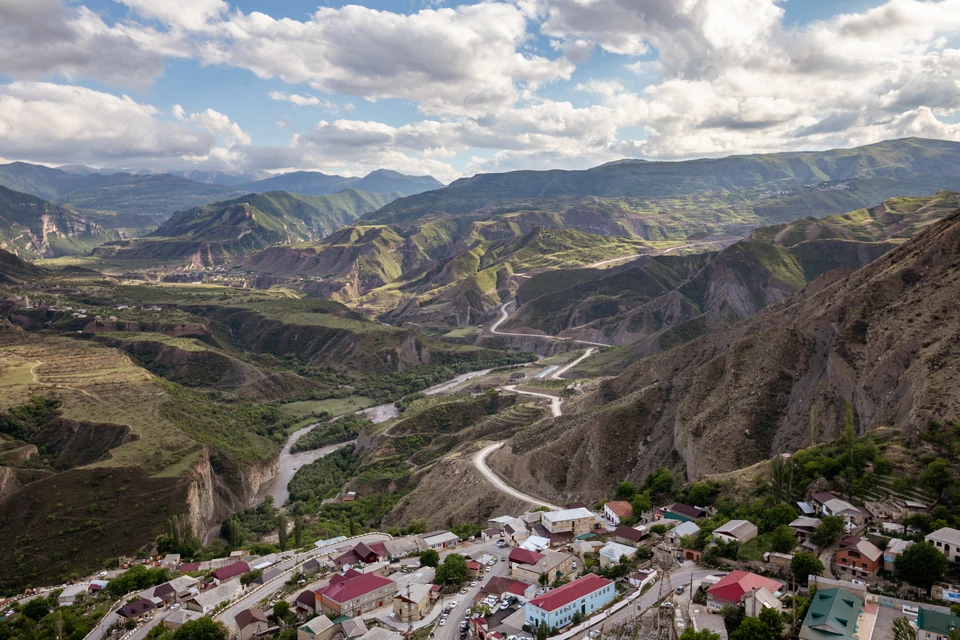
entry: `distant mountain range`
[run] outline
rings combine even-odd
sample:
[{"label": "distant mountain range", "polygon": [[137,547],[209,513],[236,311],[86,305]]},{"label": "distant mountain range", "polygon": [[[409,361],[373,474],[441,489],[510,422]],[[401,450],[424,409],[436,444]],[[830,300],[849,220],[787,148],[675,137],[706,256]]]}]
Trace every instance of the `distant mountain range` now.
[{"label": "distant mountain range", "polygon": [[430,176],[408,176],[394,171],[384,170],[377,170],[361,178],[346,177],[309,171],[300,171],[288,173],[240,185],[243,189],[254,192],[261,192],[278,190],[320,196],[338,192],[350,188],[375,193],[400,192],[404,197],[442,188],[444,185]]},{"label": "distant mountain range", "polygon": [[317,240],[352,222],[363,214],[381,207],[396,198],[399,194],[378,194],[350,189],[325,196],[311,196],[277,191],[249,195],[178,212],[147,237],[105,244],[94,251],[95,255],[118,259],[169,264],[189,262],[198,267],[211,266],[275,245]]}]

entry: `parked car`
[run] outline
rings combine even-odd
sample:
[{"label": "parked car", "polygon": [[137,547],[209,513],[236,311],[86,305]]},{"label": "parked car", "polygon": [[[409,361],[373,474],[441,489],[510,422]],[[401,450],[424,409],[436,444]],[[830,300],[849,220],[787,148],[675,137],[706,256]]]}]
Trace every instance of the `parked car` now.
[{"label": "parked car", "polygon": [[438,622],[438,626],[443,626],[445,625],[445,621],[446,620],[442,619]]},{"label": "parked car", "polygon": [[510,603],[506,601],[505,601],[500,605],[499,609],[501,610],[505,610],[509,608],[510,607]]},{"label": "parked car", "polygon": [[476,581],[472,581],[470,584],[470,587],[475,587],[477,586],[477,582]]},{"label": "parked car", "polygon": [[682,594],[684,591],[684,587],[683,585],[676,587],[675,593],[678,595]]},{"label": "parked car", "polygon": [[598,638],[596,637],[600,636],[600,631],[595,629],[595,630],[590,631],[588,635],[590,639]]},{"label": "parked car", "polygon": [[467,588],[461,588],[459,592],[461,594],[466,594],[468,590]]}]

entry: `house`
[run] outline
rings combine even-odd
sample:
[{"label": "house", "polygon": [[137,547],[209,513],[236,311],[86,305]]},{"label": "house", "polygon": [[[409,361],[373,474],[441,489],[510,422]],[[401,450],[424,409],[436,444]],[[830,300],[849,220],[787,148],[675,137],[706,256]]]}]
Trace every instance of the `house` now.
[{"label": "house", "polygon": [[336,627],[330,619],[326,616],[321,615],[315,617],[308,621],[298,628],[297,635],[297,640],[331,640],[336,634]]},{"label": "house", "polygon": [[851,537],[840,540],[840,547],[834,554],[835,563],[841,571],[849,570],[856,575],[874,575],[880,569],[884,553],[867,539],[858,537]]},{"label": "house", "polygon": [[316,591],[318,612],[338,616],[345,615],[351,617],[383,606],[390,601],[397,592],[396,582],[375,573],[354,576],[331,584]]},{"label": "house", "polygon": [[166,616],[162,622],[163,627],[170,630],[175,630],[186,623],[203,617],[203,615],[197,612],[188,610],[184,608],[180,608]]},{"label": "house", "polygon": [[960,617],[952,613],[942,612],[920,606],[916,623],[918,629],[917,640],[949,640],[951,632],[956,629],[960,629]]},{"label": "house", "polygon": [[361,637],[369,631],[362,619],[358,618],[344,620],[338,624],[341,626],[341,632],[346,639],[357,638]]},{"label": "house", "polygon": [[620,563],[621,558],[625,556],[628,560],[633,558],[637,551],[637,548],[610,541],[598,552],[601,567],[607,567],[614,566]]},{"label": "house", "polygon": [[76,603],[78,597],[83,596],[88,594],[88,585],[84,583],[85,584],[75,584],[66,586],[61,592],[58,597],[58,606],[71,606]]},{"label": "house", "polygon": [[803,516],[808,517],[812,517],[816,515],[816,509],[809,502],[801,501],[796,503],[796,505],[801,512]]},{"label": "house", "polygon": [[299,619],[305,619],[316,614],[316,594],[311,590],[305,590],[298,595],[294,602],[294,611]]},{"label": "house", "polygon": [[475,578],[482,577],[484,573],[484,565],[477,561],[473,560],[467,560],[466,565],[467,570],[469,578]]},{"label": "house", "polygon": [[523,542],[519,546],[519,548],[536,552],[541,552],[551,548],[551,542],[550,538],[535,535],[531,535]]},{"label": "house", "polygon": [[778,597],[766,587],[759,587],[748,592],[744,595],[741,602],[744,611],[744,615],[748,617],[758,617],[763,609],[769,608],[777,611],[781,611],[781,603]]},{"label": "house", "polygon": [[306,576],[310,576],[318,574],[326,568],[328,570],[332,568],[328,561],[321,560],[314,558],[312,558],[303,563],[300,570]]},{"label": "house", "polygon": [[679,520],[682,522],[690,522],[704,517],[706,514],[704,510],[694,506],[687,505],[680,503],[675,503],[661,509],[660,518]]},{"label": "house", "polygon": [[106,587],[109,581],[103,580],[93,580],[90,584],[87,589],[88,594],[93,595],[97,594],[103,591]]},{"label": "house", "polygon": [[633,517],[633,512],[632,505],[626,501],[609,501],[604,506],[604,517],[610,522],[615,525],[619,525],[622,520]]},{"label": "house", "polygon": [[960,531],[947,527],[943,527],[925,536],[925,540],[932,544],[948,558],[952,562],[956,563],[960,557]]},{"label": "house", "polygon": [[842,588],[817,590],[813,597],[798,636],[800,640],[857,640],[858,621],[863,609],[863,600],[857,596]]},{"label": "house", "polygon": [[367,632],[360,636],[360,640],[403,640],[403,636],[382,626],[371,627]]},{"label": "house", "polygon": [[551,582],[574,571],[574,557],[566,553],[550,550],[539,553],[519,548],[514,548],[508,557],[512,578],[529,583],[538,583],[542,574],[546,574]]},{"label": "house", "polygon": [[177,594],[188,591],[199,583],[198,579],[188,576],[181,576],[172,580],[157,586],[152,592],[152,596],[159,599],[164,606],[177,600]]},{"label": "house", "polygon": [[431,593],[433,585],[429,584],[409,584],[393,598],[393,608],[396,620],[400,622],[409,622],[421,620],[429,611],[432,606],[432,600]]},{"label": "house", "polygon": [[163,557],[161,564],[162,567],[172,571],[176,569],[180,564],[181,558],[181,554],[168,554]]},{"label": "house", "polygon": [[186,608],[206,615],[221,603],[233,598],[243,589],[239,579],[234,579],[220,585],[193,596],[186,600],[185,604]]},{"label": "house", "polygon": [[579,508],[547,512],[541,512],[541,522],[548,532],[553,533],[569,532],[576,536],[589,531],[593,529],[597,522],[597,517],[589,509]]},{"label": "house", "polygon": [[829,492],[823,492],[812,495],[810,502],[818,511],[822,516],[837,516],[855,525],[863,525],[865,517],[862,511],[846,501]]},{"label": "house", "polygon": [[491,527],[481,531],[481,536],[483,540],[489,540],[502,537],[502,533],[500,529],[495,527]]},{"label": "house", "polygon": [[539,588],[539,584],[530,584],[509,578],[503,577],[493,577],[489,581],[481,590],[481,596],[493,595],[499,597],[506,595],[511,595],[528,600],[533,598]]},{"label": "house", "polygon": [[649,535],[646,526],[640,525],[635,527],[618,526],[615,530],[614,535],[614,540],[622,544],[636,546]]},{"label": "house", "polygon": [[682,542],[683,538],[690,536],[695,536],[700,532],[700,527],[691,521],[684,521],[666,533],[666,538],[673,544],[679,546]]},{"label": "house", "polygon": [[339,567],[346,566],[351,566],[359,564],[372,564],[377,562],[383,557],[387,555],[385,550],[382,545],[376,545],[370,546],[362,542],[360,542],[353,548],[337,557],[334,561],[334,564]]},{"label": "house", "polygon": [[788,525],[794,532],[795,535],[801,542],[807,540],[821,523],[821,520],[813,517],[801,516],[793,521]]},{"label": "house", "polygon": [[270,582],[284,575],[285,571],[284,569],[277,567],[266,570],[258,577],[253,580],[251,584],[254,586],[261,586]]},{"label": "house", "polygon": [[212,572],[212,576],[216,584],[220,584],[250,571],[249,565],[245,562],[238,562],[220,568]]},{"label": "house", "polygon": [[890,540],[889,544],[883,551],[883,567],[886,571],[895,572],[895,559],[915,542],[911,540],[895,539]]},{"label": "house", "polygon": [[427,548],[432,549],[441,549],[451,547],[457,545],[460,541],[459,536],[449,531],[437,531],[422,535],[422,539]]},{"label": "house", "polygon": [[552,547],[562,547],[570,544],[577,538],[572,531],[566,531],[550,532],[546,527],[541,524],[535,524],[530,527],[530,535],[522,544],[522,546],[528,546],[533,543],[545,545],[543,548]]},{"label": "house", "polygon": [[614,583],[595,574],[586,574],[584,576],[535,598],[525,605],[525,622],[532,627],[545,625],[549,628],[566,626],[572,622],[575,615],[579,617],[589,615],[611,602],[616,594]]},{"label": "house", "polygon": [[116,614],[121,617],[131,620],[136,620],[148,613],[156,609],[156,605],[149,599],[142,597],[138,597],[127,603],[117,610]]},{"label": "house", "polygon": [[249,608],[241,611],[235,616],[235,620],[239,633],[240,640],[248,640],[259,634],[264,632],[269,626],[266,615],[261,610],[254,608]]},{"label": "house", "polygon": [[734,543],[742,544],[756,538],[759,534],[757,526],[751,522],[746,520],[731,520],[713,531],[713,537],[728,543]]},{"label": "house", "polygon": [[525,380],[527,376],[525,372],[516,372],[512,374],[509,378],[511,382],[516,381]]},{"label": "house", "polygon": [[745,595],[762,587],[767,589],[770,593],[775,595],[783,589],[784,583],[752,573],[736,569],[728,574],[715,584],[707,589],[707,607],[712,611],[718,611],[727,606],[740,606]]},{"label": "house", "polygon": [[646,569],[644,570],[638,570],[632,573],[628,576],[628,580],[631,585],[639,589],[643,589],[647,584],[651,584],[656,581],[658,574],[657,569]]},{"label": "house", "polygon": [[410,535],[388,540],[381,543],[390,558],[401,558],[425,549],[417,536]]}]

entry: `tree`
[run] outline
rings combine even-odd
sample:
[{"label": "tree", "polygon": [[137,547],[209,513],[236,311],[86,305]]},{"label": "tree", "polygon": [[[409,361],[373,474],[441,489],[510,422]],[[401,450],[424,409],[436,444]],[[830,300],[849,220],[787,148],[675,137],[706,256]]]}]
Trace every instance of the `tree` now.
[{"label": "tree", "polygon": [[652,501],[649,492],[642,492],[644,493],[639,493],[632,499],[631,504],[634,513],[638,518],[642,513],[652,510]]},{"label": "tree", "polygon": [[537,630],[537,640],[547,640],[548,634],[548,629],[546,623],[538,625]]},{"label": "tree", "polygon": [[953,482],[951,471],[951,463],[947,460],[942,458],[938,458],[929,464],[920,477],[921,484],[939,497]]},{"label": "tree", "polygon": [[616,488],[615,495],[615,500],[623,500],[630,501],[637,493],[637,488],[635,484],[629,481],[619,482]]},{"label": "tree", "polygon": [[680,636],[680,640],[720,640],[721,636],[707,629],[704,629],[700,631],[694,631],[693,627],[687,627],[684,632]]},{"label": "tree", "polygon": [[280,600],[273,604],[273,611],[272,615],[277,621],[281,621],[288,615],[290,611],[290,607],[289,603],[284,600]]},{"label": "tree", "polygon": [[893,630],[894,640],[917,640],[917,633],[910,623],[909,619],[905,617],[899,617],[894,620],[893,625]]},{"label": "tree", "polygon": [[38,621],[50,612],[50,607],[47,599],[43,597],[38,597],[33,599],[25,605],[23,607],[20,612],[23,615],[35,621]]},{"label": "tree", "polygon": [[246,572],[240,576],[240,581],[242,585],[246,586],[250,584],[259,578],[263,575],[263,570],[257,569]]},{"label": "tree", "polygon": [[293,529],[294,543],[297,549],[301,548],[303,545],[302,536],[303,538],[303,523],[301,517],[296,517],[294,521],[294,527]]},{"label": "tree", "polygon": [[456,585],[466,581],[468,574],[469,576],[465,557],[459,554],[453,553],[446,557],[442,563],[437,566],[435,573],[435,580],[441,584],[446,585]]},{"label": "tree", "polygon": [[288,538],[287,522],[286,518],[283,514],[279,514],[277,518],[278,536],[278,540],[280,551],[285,551],[287,546]]},{"label": "tree", "polygon": [[770,535],[770,543],[773,551],[781,553],[788,553],[793,550],[796,543],[796,539],[792,530],[787,525],[779,525]]},{"label": "tree", "polygon": [[787,504],[778,504],[765,512],[763,519],[763,529],[766,531],[771,531],[782,525],[789,525],[796,517],[796,512],[794,508]]},{"label": "tree", "polygon": [[492,612],[490,607],[487,603],[483,602],[479,602],[473,606],[473,612],[483,617],[491,616]]},{"label": "tree", "polygon": [[798,583],[807,584],[810,575],[818,576],[823,574],[824,568],[823,564],[815,555],[805,552],[795,554],[791,564],[791,569],[795,579]]},{"label": "tree", "polygon": [[949,562],[945,555],[928,542],[919,542],[912,545],[895,558],[895,568],[897,576],[914,586],[929,590],[934,583],[943,579],[949,568]]},{"label": "tree", "polygon": [[185,623],[174,632],[173,640],[227,640],[228,636],[228,631],[223,623],[215,621],[209,617],[202,617]]},{"label": "tree", "polygon": [[949,640],[960,640],[960,628],[955,629],[951,630],[949,636],[948,635]]},{"label": "tree", "polygon": [[432,549],[428,549],[421,553],[420,558],[420,562],[421,566],[430,567],[437,567],[440,562],[440,557],[438,552]]},{"label": "tree", "polygon": [[769,626],[758,618],[750,617],[745,617],[736,630],[731,635],[731,640],[773,640],[773,635]]},{"label": "tree", "polygon": [[783,633],[783,618],[778,610],[766,607],[761,610],[758,619],[766,625],[770,630],[772,637],[779,638]]},{"label": "tree", "polygon": [[709,484],[702,482],[697,482],[688,491],[686,499],[689,504],[699,506],[704,506],[710,503],[713,493],[713,491]]},{"label": "tree", "polygon": [[548,585],[549,581],[549,577],[548,573],[544,572],[539,575],[538,581],[541,586],[545,587]]},{"label": "tree", "polygon": [[810,536],[810,540],[818,546],[827,546],[836,541],[844,530],[844,523],[843,519],[837,516],[827,516],[822,519],[821,523]]}]

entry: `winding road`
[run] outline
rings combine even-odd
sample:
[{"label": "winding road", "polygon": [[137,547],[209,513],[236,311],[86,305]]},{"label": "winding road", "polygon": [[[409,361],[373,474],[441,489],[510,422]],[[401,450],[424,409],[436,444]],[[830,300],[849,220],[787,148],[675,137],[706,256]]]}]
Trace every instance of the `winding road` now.
[{"label": "winding road", "polygon": [[473,463],[476,468],[490,484],[500,491],[510,496],[530,503],[539,507],[544,507],[554,510],[560,510],[562,507],[541,500],[535,497],[517,490],[507,484],[487,465],[486,460],[492,452],[502,447],[504,442],[497,442],[482,449],[473,456]]},{"label": "winding road", "polygon": [[490,327],[490,333],[496,335],[553,340],[564,342],[572,342],[600,347],[603,346],[613,346],[608,344],[588,341],[576,339],[537,334],[502,332],[498,330],[499,326],[509,318],[508,306],[513,304],[513,301],[502,304],[499,310],[500,316]]}]

